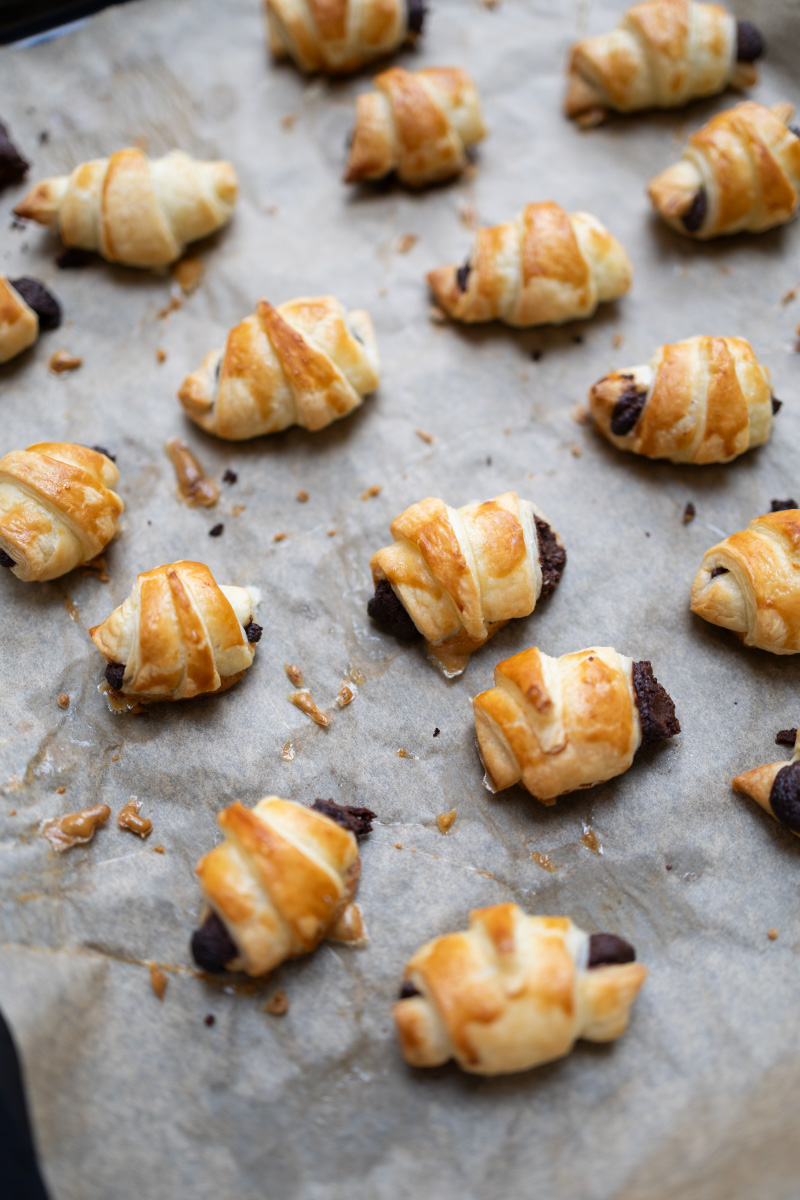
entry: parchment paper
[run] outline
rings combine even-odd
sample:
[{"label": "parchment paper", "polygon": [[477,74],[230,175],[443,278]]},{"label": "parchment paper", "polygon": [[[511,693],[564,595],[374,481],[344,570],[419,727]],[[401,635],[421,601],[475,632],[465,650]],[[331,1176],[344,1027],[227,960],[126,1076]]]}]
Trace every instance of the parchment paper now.
[{"label": "parchment paper", "polygon": [[[117,452],[126,509],[105,582],[78,572],[45,586],[1,578],[2,940],[0,999],[22,1047],[43,1164],[55,1200],[110,1200],[560,1197],[576,1200],[794,1200],[800,1194],[797,840],[729,786],[736,772],[782,756],[773,734],[798,722],[799,661],[752,651],[688,613],[688,591],[705,548],[798,489],[798,301],[781,300],[800,280],[797,224],[763,236],[693,244],[652,219],[644,191],[648,178],[677,157],[685,135],[736,95],[581,133],[560,115],[567,44],[614,26],[622,0],[576,4],[504,0],[493,11],[473,0],[435,0],[423,44],[397,62],[465,65],[479,82],[491,131],[470,178],[414,196],[396,187],[350,191],[339,182],[354,99],[371,75],[327,84],[268,61],[257,0],[140,0],[48,45],[0,51],[0,114],[34,164],[28,182],[143,138],[154,155],[174,147],[236,163],[242,195],[231,226],[198,250],[207,269],[203,286],[165,319],[172,278],[105,266],[59,272],[56,239],[41,229],[3,229],[1,270],[41,277],[63,301],[68,323],[0,373],[3,452],[46,438],[105,444]],[[609,1048],[581,1043],[569,1059],[521,1076],[481,1081],[450,1067],[416,1074],[402,1064],[389,1015],[405,960],[425,939],[465,925],[470,908],[509,900],[628,937],[651,970],[626,1037]],[[364,951],[329,945],[279,971],[250,995],[234,994],[172,970],[163,1004],[152,993],[146,961],[189,967],[188,938],[201,908],[193,864],[219,838],[215,814],[236,797],[249,804],[268,793],[372,806],[381,821],[365,844],[359,897],[371,938]],[[371,552],[387,542],[390,519],[429,493],[457,505],[508,489],[533,498],[562,535],[570,559],[559,592],[531,618],[510,624],[449,684],[423,657],[375,631],[365,616]],[[495,662],[535,643],[555,655],[595,643],[649,660],[675,700],[684,733],[665,749],[641,754],[625,777],[546,809],[517,788],[493,798],[483,789],[469,698],[490,683]],[[329,292],[373,314],[382,358],[382,388],[357,414],[314,436],[298,430],[240,445],[213,440],[185,421],[174,396],[183,377],[263,295],[273,301]],[[686,470],[620,454],[570,415],[606,370],[647,360],[657,344],[700,332],[745,335],[769,367],[783,407],[768,445],[728,466]],[[637,268],[633,292],[589,322],[521,333],[432,323],[423,272],[468,253],[470,208],[487,224],[509,219],[527,201],[549,198],[596,213],[626,244]],[[208,562],[219,581],[258,585],[264,633],[253,667],[231,693],[127,718],[111,716],[97,688],[103,665],[86,632],[127,595],[137,572],[185,556]],[[41,819],[106,801],[115,813],[134,794],[153,812],[154,834],[144,844],[109,823],[89,846],[56,858],[36,832]],[[754,98],[796,100],[800,18],[791,0],[747,5],[731,6],[762,26],[770,48]],[[183,434],[217,481],[228,466],[239,474],[215,509],[189,511],[178,502],[164,441]],[[333,724],[322,730],[288,703],[283,663],[296,661]],[[81,370],[56,379],[46,367],[57,347],[84,357]],[[350,666],[367,680],[344,712],[332,704]],[[263,1005],[280,986],[291,1000],[286,1017],[267,1016]],[[435,815],[458,808],[449,835],[439,833]],[[598,835],[601,855],[582,842],[586,825]],[[531,854],[550,854],[555,871],[542,870]],[[25,185],[2,195],[7,213]]]}]

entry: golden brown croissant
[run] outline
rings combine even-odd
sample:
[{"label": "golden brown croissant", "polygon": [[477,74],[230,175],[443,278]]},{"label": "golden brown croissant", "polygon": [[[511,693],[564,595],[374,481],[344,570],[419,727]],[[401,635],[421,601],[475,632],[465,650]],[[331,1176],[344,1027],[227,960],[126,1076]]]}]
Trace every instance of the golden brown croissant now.
[{"label": "golden brown croissant", "polygon": [[217,816],[226,839],[201,859],[196,868],[206,902],[203,922],[191,939],[192,956],[202,969],[215,973],[240,970],[256,977],[267,973],[287,959],[312,951],[326,936],[339,940],[359,940],[346,933],[360,924],[348,917],[361,867],[356,838],[368,833],[375,814],[364,808],[341,806],[330,800],[316,800],[311,808],[272,795],[259,801],[251,811],[237,801]]},{"label": "golden brown croissant", "polygon": [[754,85],[759,78],[752,62],[762,54],[765,46],[758,30],[750,22],[738,22],[719,5],[681,0],[650,0],[629,7],[617,28],[608,34],[586,38],[571,49],[565,110],[569,117],[601,116],[608,110],[631,112],[653,107],[668,108],[684,105],[694,98],[712,95],[730,86],[742,88]]},{"label": "golden brown croissant", "polygon": [[648,191],[652,204],[666,222],[681,233],[701,239],[741,232],[761,232],[789,221],[797,214],[800,185],[800,131],[788,125],[794,108],[786,103],[767,108],[754,102],[744,102],[716,116],[690,137],[682,159],[651,179]]},{"label": "golden brown croissant", "polygon": [[0,275],[0,364],[8,361],[32,345],[37,339],[40,330],[57,328],[61,322],[61,309],[55,298],[39,281],[26,277],[11,280]]},{"label": "golden brown croissant", "polygon": [[374,79],[375,90],[357,97],[354,129],[344,182],[380,179],[396,169],[400,181],[413,186],[422,186],[460,174],[468,164],[467,148],[481,141],[486,134],[478,91],[467,72],[458,68],[427,68],[414,73],[395,66]]},{"label": "golden brown croissant", "polygon": [[392,53],[406,41],[421,33],[426,11],[424,0],[265,0],[271,53],[278,58],[289,55],[300,69],[306,72],[322,71],[330,73],[350,72],[375,59]]},{"label": "golden brown croissant", "polygon": [[480,755],[486,770],[485,784],[493,793],[519,783],[544,804],[552,804],[558,796],[602,783],[628,770],[639,746],[669,739],[681,731],[672,700],[653,675],[650,661],[634,662],[610,647],[594,647],[553,659],[534,647],[499,663],[494,672],[495,687],[476,696],[473,704]]},{"label": "golden brown croissant", "polygon": [[205,430],[225,439],[239,440],[276,432],[296,423],[313,432],[350,413],[379,384],[379,360],[372,322],[365,310],[346,313],[336,297],[300,298],[273,308],[266,300],[259,301],[256,312],[230,331],[225,349],[209,352],[199,369],[186,378],[178,394],[186,413]]},{"label": "golden brown croissant", "polygon": [[164,266],[178,259],[188,243],[212,234],[230,219],[237,196],[238,185],[234,169],[228,162],[201,162],[178,150],[158,159],[150,159],[138,148],[125,148],[104,159],[91,160],[76,167],[70,175],[41,180],[14,209],[16,215],[46,225],[56,224],[64,245],[98,252],[108,261],[144,268]]},{"label": "golden brown croissant", "polygon": [[89,630],[93,641],[107,661],[106,679],[112,689],[139,701],[178,700],[224,690],[237,682],[251,664],[262,629],[253,621],[258,598],[254,589],[217,585],[208,567],[197,562],[181,561],[138,574],[131,595],[101,624]]},{"label": "golden brown croissant", "polygon": [[9,568],[24,582],[52,580],[95,558],[113,537],[124,503],[112,489],[119,479],[118,469],[106,452],[73,444],[43,442],[6,454],[0,461],[0,566]]},{"label": "golden brown croissant", "polygon": [[786,744],[794,734],[794,750],[792,759],[788,762],[776,762],[758,767],[736,777],[733,781],[733,789],[749,796],[786,828],[796,836],[800,837],[800,731],[795,729],[782,731],[775,740],[780,744]]},{"label": "golden brown croissant", "polygon": [[691,610],[711,623],[732,630],[744,644],[779,654],[800,653],[800,510],[790,507],[753,519],[746,530],[734,533],[707,551],[691,589]]},{"label": "golden brown croissant", "polygon": [[634,269],[624,248],[595,217],[587,213],[568,214],[554,202],[528,204],[512,222],[478,230],[474,250],[464,266],[449,265],[429,272],[427,278],[438,304],[454,319],[470,323],[497,319],[518,327],[564,322],[593,315],[599,303],[620,297],[629,290]]},{"label": "golden brown croissant", "polygon": [[369,616],[386,631],[404,639],[425,638],[428,651],[449,678],[463,672],[471,654],[513,618],[530,615],[539,599],[546,598],[557,588],[567,558],[558,536],[535,505],[510,491],[484,503],[473,502],[455,510],[439,499],[427,498],[405,510],[390,526],[395,542],[377,552],[370,561],[376,591],[368,605]]},{"label": "golden brown croissant", "polygon": [[672,345],[661,345],[648,364],[616,371],[597,382],[589,393],[590,408],[597,428],[620,449],[653,458],[665,458],[678,463],[700,464],[726,462],[769,439],[773,413],[780,405],[772,396],[768,369],[759,362],[748,342],[739,338],[696,336]]},{"label": "golden brown croissant", "polygon": [[454,1057],[461,1069],[474,1074],[491,1075],[522,1071],[567,1055],[579,1038],[600,1042],[614,1041],[626,1031],[631,1007],[648,973],[644,966],[635,962],[635,948],[618,936],[607,933],[588,935],[565,917],[528,916],[516,904],[500,904],[471,912],[469,929],[436,938],[419,949],[405,967],[403,986],[393,1012],[404,1058],[415,1067],[435,1067]]}]

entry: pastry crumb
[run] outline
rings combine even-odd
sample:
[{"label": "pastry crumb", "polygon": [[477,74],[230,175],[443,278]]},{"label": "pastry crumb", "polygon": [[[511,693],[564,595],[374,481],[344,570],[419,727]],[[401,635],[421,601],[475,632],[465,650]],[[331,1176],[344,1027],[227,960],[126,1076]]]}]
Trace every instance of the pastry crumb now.
[{"label": "pastry crumb", "polygon": [[165,848],[163,845],[160,844],[152,847],[153,852],[163,855],[166,853]]},{"label": "pastry crumb", "polygon": [[284,130],[291,131],[294,127],[298,119],[297,114],[292,113],[288,113],[281,118],[281,125]]},{"label": "pastry crumb", "polygon": [[188,507],[204,506],[209,507],[216,504],[219,494],[216,484],[205,473],[200,463],[185,441],[174,436],[167,441],[165,448],[175,470],[178,496]]},{"label": "pastry crumb", "polygon": [[239,503],[232,506],[231,512],[233,517],[236,518],[246,511],[246,504]]},{"label": "pastry crumb", "polygon": [[148,965],[152,989],[159,1001],[163,1001],[168,984],[168,980],[167,976],[156,963],[149,963]]},{"label": "pastry crumb", "polygon": [[303,685],[303,679],[302,672],[298,665],[293,663],[291,664],[284,664],[284,670],[291,683],[297,688],[301,688]]},{"label": "pastry crumb", "polygon": [[51,373],[60,374],[73,371],[79,368],[83,365],[83,359],[65,350],[58,350],[51,355],[48,366]]},{"label": "pastry crumb", "polygon": [[127,830],[139,836],[143,839],[149,836],[153,827],[150,818],[140,816],[140,810],[143,804],[135,797],[131,797],[119,812],[117,816],[117,823],[120,828]]},{"label": "pastry crumb", "polygon": [[571,449],[571,453],[573,457],[578,458],[582,456],[583,451],[581,446],[577,445],[572,445]]},{"label": "pastry crumb", "polygon": [[278,989],[264,1006],[264,1012],[276,1016],[283,1016],[289,1011],[289,999],[287,993],[282,989]]},{"label": "pastry crumb", "polygon": [[82,574],[87,575],[95,574],[99,582],[109,582],[110,578],[107,568],[107,562],[105,556],[101,554],[85,564]]},{"label": "pastry crumb", "polygon": [[395,843],[395,848],[401,851],[404,847],[402,843]]},{"label": "pastry crumb", "polygon": [[388,289],[385,287],[381,287],[378,292],[379,297],[384,298],[388,293]]},{"label": "pastry crumb", "polygon": [[456,819],[458,809],[454,808],[448,812],[438,814],[436,819],[439,830],[442,834],[446,834],[452,827]]},{"label": "pastry crumb", "polygon": [[360,497],[363,502],[370,498],[373,498],[380,494],[382,489],[381,485],[373,485],[361,493]]},{"label": "pastry crumb", "polygon": [[459,219],[464,227],[469,231],[474,232],[478,230],[480,226],[479,216],[477,211],[473,205],[467,202],[464,202],[459,205],[458,213]]},{"label": "pastry crumb", "polygon": [[183,302],[180,296],[173,294],[166,305],[157,312],[157,318],[162,320],[167,319],[171,313],[180,309]]},{"label": "pastry crumb", "polygon": [[290,739],[283,745],[280,756],[283,760],[289,762],[293,761],[296,756],[296,750]]},{"label": "pastry crumb", "polygon": [[545,853],[534,852],[530,853],[532,859],[538,866],[547,871],[552,873],[556,870],[549,855]]},{"label": "pastry crumb", "polygon": [[428,444],[432,444],[435,440],[433,435],[421,429],[418,428],[414,431],[419,438]]},{"label": "pastry crumb", "polygon": [[308,688],[303,688],[288,695],[290,702],[312,718],[316,723],[322,726],[326,726],[330,725],[330,719],[324,711],[315,703],[310,694]]},{"label": "pastry crumb", "polygon": [[204,275],[205,268],[201,260],[193,255],[180,259],[173,269],[173,275],[181,290],[186,295],[191,294],[199,287]]},{"label": "pastry crumb", "polygon": [[800,285],[798,284],[786,291],[780,301],[781,305],[787,305],[796,299]]},{"label": "pastry crumb", "polygon": [[297,501],[301,503],[307,503],[310,498],[309,494],[306,490],[302,489],[297,491],[296,496]]},{"label": "pastry crumb", "polygon": [[619,349],[623,345],[624,341],[624,336],[620,333],[616,333],[612,339],[612,348]]},{"label": "pastry crumb", "polygon": [[429,318],[433,323],[440,324],[444,324],[447,319],[445,312],[437,305],[429,305]]},{"label": "pastry crumb", "polygon": [[327,531],[327,536],[329,537],[333,537],[337,535],[337,530],[333,529]]},{"label": "pastry crumb", "polygon": [[70,699],[69,694],[65,693],[60,693],[57,698],[57,703],[60,708],[65,710],[69,707]]},{"label": "pastry crumb", "polygon": [[61,786],[56,789],[56,794],[60,795],[65,794],[67,790],[65,786]]},{"label": "pastry crumb", "polygon": [[396,751],[397,757],[409,759],[415,759],[416,756],[409,753],[404,749],[401,748]]},{"label": "pastry crumb", "polygon": [[53,820],[42,822],[39,833],[46,838],[57,853],[61,853],[79,844],[85,844],[92,840],[96,829],[108,820],[111,811],[108,805],[101,804]]},{"label": "pastry crumb", "polygon": [[115,762],[119,760],[119,756],[118,754],[111,756],[111,762]]},{"label": "pastry crumb", "polygon": [[8,814],[8,816],[12,817],[17,815],[17,810],[10,810]]},{"label": "pastry crumb", "polygon": [[571,415],[572,419],[576,424],[583,425],[587,424],[592,420],[589,408],[585,405],[578,405],[573,408]]},{"label": "pastry crumb", "polygon": [[408,253],[416,244],[419,240],[417,235],[413,234],[405,234],[398,239],[396,246],[397,253],[402,254]]},{"label": "pastry crumb", "polygon": [[156,361],[159,363],[164,363],[167,359],[167,352],[162,348],[156,348]]},{"label": "pastry crumb", "polygon": [[779,931],[776,927],[772,927],[767,930],[767,936],[770,940],[774,941],[778,939],[779,935]]},{"label": "pastry crumb", "polygon": [[682,521],[687,524],[691,522],[696,517],[696,508],[692,502],[687,502],[682,514]]},{"label": "pastry crumb", "polygon": [[338,707],[343,708],[350,705],[355,698],[356,692],[351,688],[349,684],[342,682],[336,702]]},{"label": "pastry crumb", "polygon": [[280,542],[286,539],[290,535],[286,532],[281,532],[273,535],[273,542]]}]

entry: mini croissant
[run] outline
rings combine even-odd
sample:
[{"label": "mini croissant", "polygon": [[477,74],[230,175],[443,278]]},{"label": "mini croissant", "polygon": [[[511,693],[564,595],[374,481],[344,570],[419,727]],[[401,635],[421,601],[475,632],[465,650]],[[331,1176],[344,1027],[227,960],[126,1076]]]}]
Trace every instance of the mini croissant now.
[{"label": "mini croissant", "polygon": [[549,805],[560,795],[599,784],[627,771],[639,746],[667,740],[681,731],[672,699],[654,676],[649,661],[635,662],[610,647],[594,647],[553,659],[534,647],[501,662],[494,671],[495,687],[476,696],[473,705],[480,756],[486,769],[485,785],[494,793],[520,782],[535,798]]},{"label": "mini croissant", "polygon": [[653,206],[669,225],[681,233],[702,239],[742,232],[761,232],[790,221],[797,213],[800,189],[800,131],[789,125],[794,107],[784,102],[768,108],[754,102],[744,102],[714,117],[690,137],[682,159],[651,179],[648,191]]},{"label": "mini croissant", "polygon": [[422,186],[460,174],[468,164],[467,149],[486,136],[478,91],[467,72],[457,68],[427,68],[414,73],[396,66],[377,76],[374,82],[375,90],[357,97],[354,130],[344,182],[380,179],[395,169],[401,182],[413,186]]},{"label": "mini croissant", "polygon": [[288,958],[311,952],[326,936],[338,940],[358,940],[347,932],[359,928],[358,914],[351,918],[353,899],[361,867],[357,839],[370,831],[374,813],[367,809],[339,805],[333,801],[317,800],[311,808],[270,795],[249,809],[237,802],[221,812],[217,818],[225,840],[202,858],[196,868],[206,902],[203,922],[192,937],[192,954],[199,967],[211,972],[243,971],[252,976],[263,976]]},{"label": "mini croissant", "polygon": [[561,323],[593,315],[599,303],[617,298],[629,291],[634,269],[624,248],[595,217],[587,213],[568,214],[554,202],[528,204],[512,222],[478,230],[474,250],[463,267],[452,265],[433,270],[426,277],[438,303],[451,318],[469,323],[499,320],[516,327]]},{"label": "mini croissant", "polygon": [[370,617],[386,631],[404,639],[425,638],[428,651],[449,678],[463,672],[471,654],[513,618],[529,616],[540,599],[546,598],[557,588],[567,558],[560,540],[536,506],[510,491],[484,503],[473,502],[455,510],[440,499],[427,498],[403,511],[390,525],[394,543],[376,552],[370,563],[376,593],[367,605]]},{"label": "mini croissant", "polygon": [[672,345],[661,345],[648,364],[613,372],[594,385],[589,394],[590,407],[596,426],[617,448],[652,458],[666,458],[673,462],[699,464],[726,462],[769,439],[773,413],[779,403],[772,398],[769,370],[759,362],[748,342],[739,338],[696,336]]},{"label": "mini croissant", "polygon": [[179,398],[187,414],[206,431],[228,440],[241,440],[279,431],[295,423],[314,432],[351,413],[379,384],[379,360],[372,322],[366,311],[346,312],[334,296],[294,299],[275,308],[264,299],[258,303],[256,312],[230,331],[225,349],[208,353],[200,368],[186,378],[179,391]]},{"label": "mini croissant", "polygon": [[670,108],[684,105],[693,99],[717,94],[729,86],[742,89],[757,83],[758,75],[751,63],[763,53],[764,45],[759,31],[749,22],[738,22],[719,5],[685,0],[647,0],[628,9],[618,27],[608,34],[586,38],[572,48],[568,71],[568,88],[564,109],[569,117],[602,116],[608,109],[626,113],[653,107]]},{"label": "mini croissant", "polygon": [[792,508],[766,514],[751,521],[747,529],[733,534],[707,551],[691,589],[691,610],[711,623],[732,630],[745,645],[780,654],[800,653],[800,510]]},{"label": "mini croissant", "polygon": [[290,55],[298,68],[305,72],[347,73],[375,59],[388,55],[422,32],[426,10],[424,0],[266,0],[270,50],[277,59]]},{"label": "mini croissant", "polygon": [[57,300],[36,280],[26,277],[10,280],[0,275],[0,364],[7,362],[29,347],[37,340],[40,330],[57,328],[61,321],[61,310]]},{"label": "mini croissant", "polygon": [[470,915],[469,930],[444,935],[427,943],[408,961],[399,1000],[392,1010],[403,1054],[412,1067],[436,1067],[454,1058],[463,1070],[483,1076],[523,1071],[569,1054],[579,1037],[600,1043],[615,1040],[625,1032],[633,1003],[648,973],[644,966],[635,962],[635,948],[618,936],[607,933],[589,935],[565,917],[527,916],[517,905],[508,903],[475,910]]},{"label": "mini croissant", "polygon": [[41,180],[14,209],[16,215],[46,225],[56,224],[64,245],[98,252],[109,261],[142,268],[164,266],[178,259],[188,243],[212,234],[229,220],[236,200],[238,187],[235,171],[229,162],[201,162],[178,150],[158,159],[150,159],[138,148],[126,148],[106,158],[89,161],[75,168],[70,175]]},{"label": "mini croissant", "polygon": [[52,580],[95,558],[113,537],[124,503],[112,489],[119,479],[118,469],[106,453],[75,444],[42,442],[7,454],[0,460],[0,566],[9,568],[23,582]]},{"label": "mini croissant", "polygon": [[253,621],[257,599],[247,588],[217,585],[207,565],[182,560],[138,575],[130,596],[99,625],[90,630],[90,636],[107,661],[106,679],[113,690],[140,701],[179,700],[224,690],[238,681],[252,662],[262,629]]},{"label": "mini croissant", "polygon": [[794,729],[795,736],[794,753],[790,762],[776,762],[755,768],[736,777],[733,781],[733,789],[751,797],[769,814],[796,836],[800,837],[800,731]]}]

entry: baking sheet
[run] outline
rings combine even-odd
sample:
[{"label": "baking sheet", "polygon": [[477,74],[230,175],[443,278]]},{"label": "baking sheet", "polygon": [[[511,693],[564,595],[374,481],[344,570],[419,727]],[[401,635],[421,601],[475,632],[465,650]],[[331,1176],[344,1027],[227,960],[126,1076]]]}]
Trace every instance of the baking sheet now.
[{"label": "baking sheet", "polygon": [[[49,232],[4,227],[0,268],[41,277],[62,300],[68,322],[0,373],[3,451],[46,438],[105,444],[117,452],[126,509],[105,582],[78,572],[45,586],[0,579],[2,1004],[22,1045],[42,1161],[54,1200],[215,1197],[321,1200],[559,1196],[588,1200],[795,1198],[798,1193],[797,840],[729,787],[734,773],[777,757],[774,732],[798,722],[799,661],[751,651],[688,613],[688,590],[705,548],[798,488],[798,301],[781,303],[800,278],[797,225],[759,237],[691,244],[653,220],[643,189],[648,178],[676,157],[686,134],[735,95],[582,133],[560,116],[563,56],[575,36],[612,27],[621,3],[436,0],[423,44],[398,62],[465,65],[479,82],[491,131],[470,178],[414,196],[396,188],[346,190],[339,182],[354,98],[371,74],[329,84],[268,62],[257,0],[139,0],[45,46],[0,51],[0,114],[33,164],[30,181],[143,138],[154,155],[177,146],[201,156],[230,157],[239,172],[242,196],[231,226],[199,249],[206,271],[202,287],[165,318],[172,278],[102,265],[59,272]],[[581,1043],[571,1058],[525,1075],[481,1081],[450,1067],[415,1074],[402,1064],[389,1015],[404,962],[423,940],[464,925],[470,908],[508,900],[630,938],[651,971],[626,1036],[610,1048]],[[188,968],[188,937],[201,908],[193,864],[218,838],[215,814],[236,797],[249,804],[268,792],[371,806],[381,821],[365,844],[359,897],[371,938],[364,951],[328,945],[240,995],[172,970],[163,1004],[152,993],[146,961]],[[530,619],[509,624],[453,683],[367,622],[368,560],[403,507],[429,493],[457,505],[513,488],[537,502],[563,537],[569,560],[559,592]],[[546,809],[517,788],[493,798],[483,789],[469,702],[500,659],[533,644],[558,655],[596,642],[647,659],[673,696],[685,732],[669,746],[641,754],[625,777]],[[237,446],[208,437],[184,420],[174,395],[183,377],[263,295],[273,301],[326,292],[373,314],[383,363],[382,386],[357,414],[314,436],[297,430]],[[621,455],[571,417],[592,382],[612,367],[646,361],[655,345],[699,332],[745,335],[770,368],[783,407],[768,445],[729,466],[689,470]],[[505,221],[528,201],[548,198],[596,213],[625,242],[637,268],[632,293],[588,322],[521,333],[432,323],[423,272],[467,254],[470,220]],[[103,665],[86,632],[128,594],[136,572],[184,556],[206,560],[220,581],[258,585],[264,634],[253,667],[231,693],[130,718],[111,716],[97,688]],[[40,820],[104,801],[116,812],[132,794],[153,810],[154,834],[144,844],[109,823],[90,845],[57,858],[36,833]],[[754,98],[795,100],[800,18],[791,0],[731,7],[762,26],[770,48]],[[163,443],[184,435],[211,474],[239,473],[212,510],[180,506]],[[296,661],[333,724],[322,730],[288,703],[283,663]],[[352,706],[340,712],[332,704],[350,667],[366,677]],[[46,368],[57,347],[83,356],[82,369],[56,379]],[[266,1016],[263,1005],[280,986],[291,1001],[286,1017]],[[459,816],[444,837],[435,816],[455,807]],[[531,854],[550,854],[555,871],[542,870]],[[3,193],[6,212],[25,189]],[[591,826],[603,853],[583,842]]]}]

